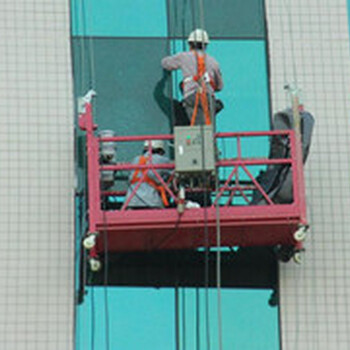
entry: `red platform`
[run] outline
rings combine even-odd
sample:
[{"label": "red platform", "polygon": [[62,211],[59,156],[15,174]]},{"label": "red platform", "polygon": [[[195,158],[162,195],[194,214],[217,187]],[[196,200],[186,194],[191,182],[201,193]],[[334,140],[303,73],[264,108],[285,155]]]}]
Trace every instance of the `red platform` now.
[{"label": "red platform", "polygon": [[[223,133],[216,134],[216,138],[230,138],[236,140],[237,152],[234,158],[217,160],[216,169],[227,167],[229,176],[221,181],[221,185],[216,194],[216,199],[211,207],[195,209],[186,209],[182,215],[175,208],[150,210],[128,210],[125,202],[121,209],[104,211],[101,208],[101,197],[108,194],[100,191],[100,171],[109,170],[157,169],[162,168],[174,169],[174,164],[158,165],[144,165],[120,164],[104,166],[99,165],[99,142],[113,141],[118,142],[158,139],[171,140],[173,135],[155,135],[99,138],[94,135],[95,126],[92,118],[91,105],[87,102],[85,113],[80,115],[79,125],[87,133],[88,177],[88,203],[89,233],[98,232],[97,245],[89,252],[93,257],[107,249],[112,252],[164,250],[169,249],[195,249],[206,245],[217,246],[217,227],[220,226],[221,238],[221,246],[272,246],[280,244],[300,246],[300,242],[295,241],[293,235],[300,224],[306,225],[306,214],[302,158],[301,157],[300,141],[293,131],[278,131]],[[290,164],[293,176],[293,192],[294,200],[292,204],[275,204],[262,189],[249,170],[250,165]],[[242,158],[241,139],[247,137],[282,135],[289,138],[291,158],[280,159]],[[268,204],[256,206],[248,205],[232,205],[232,198],[238,195],[248,202],[246,193],[254,189],[259,190]],[[242,185],[239,178],[239,172],[243,172],[250,178],[251,186]],[[177,192],[166,184],[168,193],[176,204]],[[216,202],[220,202],[220,206],[216,207]]]}]

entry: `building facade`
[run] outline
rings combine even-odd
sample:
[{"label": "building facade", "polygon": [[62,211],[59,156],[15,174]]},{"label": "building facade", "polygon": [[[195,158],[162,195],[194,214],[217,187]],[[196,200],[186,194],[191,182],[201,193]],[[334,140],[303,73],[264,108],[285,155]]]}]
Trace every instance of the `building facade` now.
[{"label": "building facade", "polygon": [[[210,290],[210,331],[199,320],[207,317],[204,306],[205,290],[192,288],[168,289],[88,286],[84,304],[76,305],[75,271],[78,264],[79,246],[76,242],[74,225],[77,221],[77,208],[74,204],[74,192],[82,190],[76,183],[85,170],[80,162],[82,137],[77,130],[74,141],[74,126],[76,122],[75,99],[92,87],[97,91],[96,118],[101,129],[114,129],[120,135],[135,133],[168,133],[172,126],[172,115],[160,107],[160,98],[173,89],[173,98],[181,98],[176,82],[162,86],[160,59],[165,55],[181,51],[185,46],[185,38],[190,30],[203,24],[196,8],[186,1],[177,2],[156,0],[144,7],[144,1],[64,1],[23,0],[15,2],[6,1],[2,4],[0,45],[3,49],[0,61],[0,89],[4,98],[0,104],[2,137],[0,141],[1,173],[1,232],[3,247],[0,330],[0,349],[36,349],[91,349],[122,347],[127,350],[142,347],[181,349],[192,348],[218,348],[217,314],[215,290]],[[217,124],[223,130],[269,130],[271,112],[285,108],[290,103],[284,91],[284,84],[295,82],[302,88],[305,106],[315,115],[316,125],[310,156],[306,169],[308,213],[311,228],[302,265],[279,264],[279,306],[274,308],[267,304],[273,290],[227,289],[223,291],[223,348],[276,349],[347,349],[350,343],[349,312],[350,285],[347,278],[349,241],[346,229],[350,219],[347,209],[350,203],[349,162],[349,48],[347,0],[311,1],[269,0],[221,1],[204,1],[205,25],[212,37],[210,49],[220,62],[226,84],[221,96],[226,105]],[[131,150],[120,149],[121,160],[140,151],[137,147]],[[267,151],[267,145],[252,145],[263,153]],[[140,114],[146,122],[140,125]]]}]

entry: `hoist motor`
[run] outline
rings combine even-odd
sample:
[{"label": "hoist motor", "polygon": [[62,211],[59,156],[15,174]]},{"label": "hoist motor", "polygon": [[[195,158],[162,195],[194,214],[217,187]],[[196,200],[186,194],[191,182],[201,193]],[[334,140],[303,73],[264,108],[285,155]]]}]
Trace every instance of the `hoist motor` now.
[{"label": "hoist motor", "polygon": [[[116,164],[116,143],[112,141],[107,141],[105,142],[100,142],[100,147],[99,151],[100,159],[100,164],[105,165],[112,165]],[[114,184],[114,170],[105,170],[101,172],[100,178],[102,186],[105,189],[112,187]],[[114,131],[112,130],[101,130],[98,134],[99,137],[111,137],[115,136]]]}]

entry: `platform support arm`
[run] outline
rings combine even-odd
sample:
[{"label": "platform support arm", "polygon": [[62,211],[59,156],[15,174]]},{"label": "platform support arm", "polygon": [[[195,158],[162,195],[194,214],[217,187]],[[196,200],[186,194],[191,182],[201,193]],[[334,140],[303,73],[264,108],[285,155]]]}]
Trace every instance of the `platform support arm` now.
[{"label": "platform support arm", "polygon": [[[91,90],[81,99],[79,122],[79,125],[81,129],[86,131],[86,145],[87,167],[88,199],[88,234],[96,234],[97,232],[96,223],[101,211],[100,206],[101,197],[99,169],[99,145],[97,137],[95,137],[94,132],[97,128],[97,125],[93,123],[92,104],[92,97],[95,96],[95,92]],[[90,257],[95,257],[97,256],[95,248],[94,246],[90,251]]]}]

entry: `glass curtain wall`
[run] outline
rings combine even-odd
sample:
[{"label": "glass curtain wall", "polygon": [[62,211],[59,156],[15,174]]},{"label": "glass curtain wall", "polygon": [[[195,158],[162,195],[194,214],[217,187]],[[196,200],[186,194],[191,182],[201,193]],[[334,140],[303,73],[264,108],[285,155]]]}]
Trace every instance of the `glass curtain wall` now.
[{"label": "glass curtain wall", "polygon": [[[208,50],[220,63],[225,85],[224,90],[217,95],[226,106],[217,118],[217,126],[219,131],[268,130],[270,125],[269,100],[264,17],[264,5],[262,0],[148,0],[72,0],[72,50],[74,70],[75,97],[83,96],[91,87],[98,93],[94,101],[94,118],[100,129],[113,129],[117,135],[159,134],[171,132],[173,127],[172,99],[182,99],[176,83],[182,78],[174,73],[172,80],[165,79],[160,62],[164,56],[187,49],[186,38],[192,29],[204,26],[212,39]],[[103,287],[89,286],[83,303],[77,306],[76,349],[81,350],[105,349],[144,350],[168,349],[173,350],[200,349],[219,350],[217,291],[213,288],[181,288]],[[272,289],[243,289],[225,288],[222,292],[222,341],[224,349],[279,350],[278,321],[278,307],[270,307]],[[77,151],[76,161],[81,193],[85,194],[84,136],[77,130]],[[129,160],[139,153],[142,146],[125,144],[118,147],[118,160]],[[257,155],[267,155],[267,140],[249,144],[249,151]],[[77,217],[82,218],[77,226],[77,241],[84,229],[84,208],[77,206]],[[223,143],[220,147],[224,152],[230,145]]]}]

